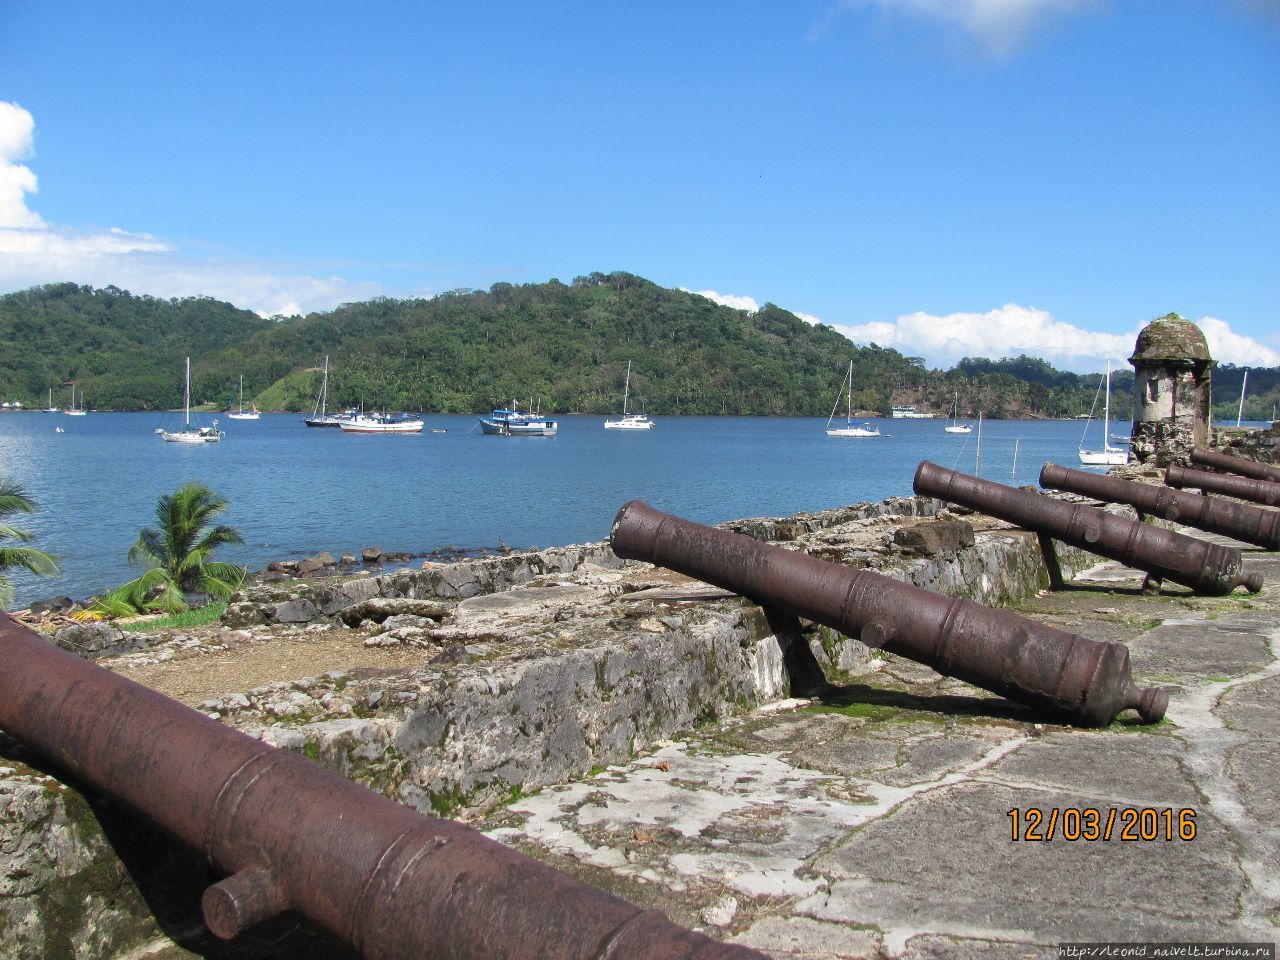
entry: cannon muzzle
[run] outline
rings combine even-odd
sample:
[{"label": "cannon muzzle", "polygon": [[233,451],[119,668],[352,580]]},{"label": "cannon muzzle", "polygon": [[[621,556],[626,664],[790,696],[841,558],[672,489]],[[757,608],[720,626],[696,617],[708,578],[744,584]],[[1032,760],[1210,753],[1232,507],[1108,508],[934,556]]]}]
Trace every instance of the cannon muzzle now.
[{"label": "cannon muzzle", "polygon": [[1178,488],[1196,488],[1207,494],[1211,493],[1220,494],[1271,506],[1280,506],[1280,484],[1236,475],[1214,473],[1186,468],[1173,463],[1166,471],[1165,482],[1168,486]]},{"label": "cannon muzzle", "polygon": [[61,650],[0,613],[0,726],[100,791],[120,801],[204,855],[226,878],[206,890],[202,903],[210,931],[225,939],[288,908],[302,914],[367,957],[392,960],[548,957],[563,960],[636,957],[665,960],[767,960],[755,950],[721,943],[675,925],[658,911],[643,910],[506,847],[461,823],[427,817],[328,771],[308,759],[248,737],[151,690]]},{"label": "cannon muzzle", "polygon": [[1116,477],[1076,470],[1046,462],[1038,478],[1042,487],[1080,494],[1108,502],[1129,504],[1144,513],[1273,550],[1280,549],[1280,513],[1221,498],[1206,497],[1160,485],[1133,482]]},{"label": "cannon muzzle", "polygon": [[1280,484],[1280,466],[1270,465],[1257,460],[1225,454],[1206,447],[1193,447],[1189,455],[1190,462],[1229,473]]},{"label": "cannon muzzle", "polygon": [[1139,688],[1131,681],[1128,648],[1117,642],[1099,642],[1042,624],[1011,612],[987,608],[970,600],[947,597],[870,572],[832,563],[663,513],[636,499],[621,507],[610,534],[613,551],[620,557],[647,561],[738,593],[767,607],[775,607],[827,626],[870,645],[922,663],[942,673],[1046,711],[1081,726],[1106,726],[1123,710],[1133,708],[1149,723],[1161,719],[1167,706],[1168,692],[1158,687]]},{"label": "cannon muzzle", "polygon": [[926,461],[919,464],[914,481],[915,492],[967,507],[1108,558],[1211,595],[1225,595],[1241,584],[1254,593],[1262,589],[1262,575],[1258,571],[1244,572],[1240,550],[1106,513],[1088,506],[1072,504],[1038,493],[1018,489],[957,472]]}]

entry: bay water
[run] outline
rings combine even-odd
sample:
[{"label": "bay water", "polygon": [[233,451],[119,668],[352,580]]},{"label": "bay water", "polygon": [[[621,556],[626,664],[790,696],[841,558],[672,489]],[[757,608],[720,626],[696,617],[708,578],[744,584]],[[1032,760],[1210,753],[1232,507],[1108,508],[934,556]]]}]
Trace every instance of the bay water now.
[{"label": "bay water", "polygon": [[[38,598],[61,594],[82,598],[119,585],[142,572],[127,565],[126,554],[144,526],[155,526],[154,503],[188,481],[199,480],[230,503],[221,520],[239,529],[245,546],[220,550],[218,558],[259,569],[271,561],[370,548],[418,553],[439,549],[552,546],[603,540],[620,505],[637,497],[662,510],[708,524],[744,517],[787,515],[910,494],[913,473],[922,459],[1005,483],[1033,484],[1046,460],[1078,467],[1076,452],[1087,427],[1083,421],[983,421],[979,463],[978,434],[946,434],[943,419],[875,419],[881,438],[829,439],[819,418],[666,417],[652,431],[606,431],[600,416],[564,416],[554,438],[482,436],[474,416],[428,415],[427,425],[447,432],[396,436],[352,435],[333,429],[308,429],[298,414],[263,414],[259,421],[220,421],[227,435],[220,444],[166,444],[155,432],[161,416],[142,413],[92,413],[83,417],[38,413],[0,414],[0,477],[19,481],[40,509],[9,522],[36,535],[30,545],[58,557],[63,575],[39,579],[11,569],[18,608]],[[1100,445],[1102,425],[1089,424],[1086,446]],[[1112,422],[1112,433],[1128,436],[1130,424]]]}]

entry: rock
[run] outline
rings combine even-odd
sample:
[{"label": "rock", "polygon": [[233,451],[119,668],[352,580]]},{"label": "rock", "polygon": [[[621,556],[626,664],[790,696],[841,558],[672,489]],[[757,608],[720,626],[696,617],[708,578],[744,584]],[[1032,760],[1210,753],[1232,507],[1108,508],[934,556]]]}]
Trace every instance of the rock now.
[{"label": "rock", "polygon": [[299,562],[296,573],[300,576],[307,576],[321,570],[325,569],[327,565],[317,557],[307,558]]},{"label": "rock", "polygon": [[940,554],[951,554],[966,546],[972,546],[974,542],[974,533],[972,525],[965,521],[952,521],[940,520],[921,523],[910,526],[899,527],[894,534],[894,542],[906,553],[921,556],[932,556]]},{"label": "rock", "polygon": [[702,910],[700,914],[703,921],[710,925],[717,926],[726,926],[731,923],[737,912],[739,904],[737,899],[730,895],[724,895]]},{"label": "rock", "polygon": [[256,604],[246,601],[230,603],[220,618],[220,622],[224,625],[231,628],[241,628],[249,626],[264,624],[266,619],[261,610]]},{"label": "rock", "polygon": [[60,596],[34,602],[29,606],[29,612],[33,615],[41,615],[47,613],[64,613],[75,607],[75,602],[67,596]]},{"label": "rock", "polygon": [[[374,597],[348,606],[339,613],[340,618],[350,626],[357,626],[367,620],[382,624],[389,619],[400,616],[409,616],[416,620],[442,622],[448,614],[450,608],[445,604],[438,601],[407,598],[380,598]],[[415,622],[413,625],[426,625]]]},{"label": "rock", "polygon": [[367,565],[372,565],[381,563],[383,554],[381,548],[365,548],[362,552],[362,562]]},{"label": "rock", "polygon": [[274,620],[283,623],[295,623],[308,622],[318,616],[318,610],[310,601],[303,599],[296,599],[277,604],[274,611]]},{"label": "rock", "polygon": [[60,647],[87,659],[92,659],[145,649],[149,646],[143,634],[127,634],[109,623],[100,621],[73,624],[54,633],[54,642]]},{"label": "rock", "polygon": [[383,562],[390,563],[407,563],[413,559],[412,554],[405,552],[388,552],[383,557]]},{"label": "rock", "polygon": [[357,558],[350,552],[343,552],[339,558],[339,564],[343,566],[352,566],[357,562]]}]

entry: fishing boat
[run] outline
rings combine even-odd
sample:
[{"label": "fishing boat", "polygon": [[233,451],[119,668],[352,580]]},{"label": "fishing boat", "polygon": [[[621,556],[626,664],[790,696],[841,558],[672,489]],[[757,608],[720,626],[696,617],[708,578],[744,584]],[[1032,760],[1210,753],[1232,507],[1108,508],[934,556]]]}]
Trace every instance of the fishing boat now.
[{"label": "fishing boat", "polygon": [[[830,437],[843,438],[871,438],[881,436],[878,428],[864,422],[861,426],[855,426],[852,420],[852,383],[853,363],[851,359],[849,366],[848,375],[834,406],[826,427],[826,435]],[[831,427],[841,394],[847,396],[847,412],[846,425],[842,427]]]},{"label": "fishing boat", "polygon": [[414,434],[421,433],[425,424],[421,418],[406,414],[393,416],[385,413],[375,414],[361,412],[356,414],[338,419],[338,425],[344,433],[375,434]]},{"label": "fishing boat", "polygon": [[1085,465],[1099,466],[1122,465],[1128,463],[1128,451],[1111,445],[1109,433],[1110,422],[1109,413],[1109,401],[1110,361],[1108,361],[1105,382],[1104,416],[1103,435],[1104,442],[1101,450],[1088,450],[1083,448],[1084,436],[1087,435],[1090,420],[1086,422],[1085,431],[1081,439],[1081,446],[1078,452],[1079,461]]},{"label": "fishing boat", "polygon": [[622,388],[622,420],[604,420],[604,430],[653,430],[653,421],[641,413],[627,413],[627,402],[631,395],[631,361],[627,360],[627,386]]},{"label": "fishing boat", "polygon": [[303,421],[307,427],[320,428],[339,428],[344,418],[327,414],[326,410],[327,400],[327,390],[329,367],[329,358],[326,354],[324,361],[322,381],[313,412],[313,416]]},{"label": "fishing boat", "polygon": [[958,423],[958,392],[957,390],[953,406],[953,412],[951,422],[944,427],[944,432],[955,434],[970,434],[972,430],[971,425]]},{"label": "fishing boat", "polygon": [[494,408],[489,416],[478,418],[482,431],[485,435],[508,436],[533,436],[554,437],[558,430],[558,421],[533,413],[519,411],[517,402],[513,401],[512,408]]},{"label": "fishing boat", "polygon": [[628,360],[622,417],[617,420],[605,420],[604,429],[631,430],[650,430],[656,425],[645,414],[628,414],[629,382],[632,362]]},{"label": "fishing boat", "polygon": [[243,403],[243,375],[240,375],[239,382],[239,398],[238,409],[235,411],[228,410],[226,415],[229,419],[238,420],[258,420],[260,417],[260,413],[252,403],[249,410],[245,410]]},{"label": "fishing boat", "polygon": [[185,363],[184,390],[184,417],[182,429],[177,431],[167,431],[159,427],[156,432],[167,442],[195,444],[219,442],[225,434],[218,429],[218,421],[214,419],[212,427],[198,426],[192,423],[190,411],[190,362],[187,356]]}]

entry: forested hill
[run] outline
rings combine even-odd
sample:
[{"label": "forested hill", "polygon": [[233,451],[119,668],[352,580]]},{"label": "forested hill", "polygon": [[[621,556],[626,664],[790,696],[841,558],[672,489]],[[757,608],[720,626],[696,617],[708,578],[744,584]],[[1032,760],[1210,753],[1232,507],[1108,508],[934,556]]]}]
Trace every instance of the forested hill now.
[{"label": "forested hill", "polygon": [[[330,409],[354,405],[440,412],[478,412],[516,399],[558,413],[618,412],[627,362],[632,360],[631,406],[653,414],[829,415],[852,358],[855,410],[886,414],[893,403],[909,403],[936,413],[947,413],[958,391],[962,416],[982,411],[988,416],[1069,416],[1088,411],[1100,378],[1061,372],[1036,359],[966,360],[949,372],[926,370],[922,361],[875,345],[856,347],[829,326],[813,326],[771,303],[753,314],[719,305],[698,295],[667,289],[623,272],[529,285],[496,284],[487,291],[454,291],[429,299],[377,299],[299,318],[272,321],[208,298],[165,300],[62,283],[0,297],[0,398],[43,407],[49,386],[66,402],[66,382],[75,379],[94,409],[167,409],[180,405],[182,357],[191,355],[194,402],[223,405],[232,400],[242,373],[247,395],[265,409],[312,409],[322,357],[330,355]],[[1123,412],[1133,378],[1127,370],[1113,379],[1113,394]]]}]

